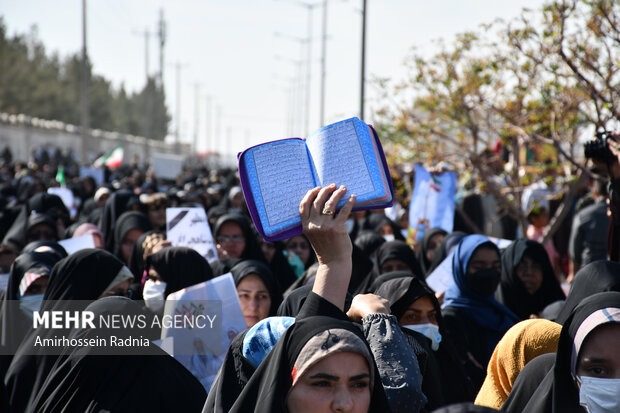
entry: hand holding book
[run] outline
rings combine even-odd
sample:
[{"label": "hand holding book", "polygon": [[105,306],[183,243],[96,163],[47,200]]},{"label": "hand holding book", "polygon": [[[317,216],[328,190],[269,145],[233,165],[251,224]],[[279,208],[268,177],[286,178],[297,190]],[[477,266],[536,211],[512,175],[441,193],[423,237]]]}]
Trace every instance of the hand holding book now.
[{"label": "hand holding book", "polygon": [[[390,176],[381,145],[374,129],[356,117],[321,128],[306,139],[292,138],[264,143],[247,149],[239,155],[239,172],[245,198],[251,215],[257,229],[266,241],[285,239],[301,233],[302,227],[298,207],[306,192],[318,186],[326,186],[333,183],[346,186],[349,194],[355,193],[357,197],[353,210],[380,208],[391,206],[393,194]],[[341,208],[349,198],[344,196],[335,208]]]},{"label": "hand holding book", "polygon": [[336,207],[348,190],[343,186],[337,189],[335,183],[326,187],[318,187],[308,191],[299,205],[299,213],[304,233],[309,240],[316,254],[319,264],[313,288],[313,292],[321,296],[343,310],[344,303],[352,269],[352,243],[344,225],[352,210],[356,199],[356,195],[351,195],[339,212],[335,212]]}]

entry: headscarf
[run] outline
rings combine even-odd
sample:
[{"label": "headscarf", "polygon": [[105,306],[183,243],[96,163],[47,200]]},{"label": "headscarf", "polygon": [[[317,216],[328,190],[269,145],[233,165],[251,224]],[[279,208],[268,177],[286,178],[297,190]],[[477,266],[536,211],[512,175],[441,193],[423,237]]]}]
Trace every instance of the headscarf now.
[{"label": "headscarf", "polygon": [[359,233],[355,239],[354,245],[355,245],[367,256],[372,255],[382,244],[386,242],[385,238],[378,234],[377,232],[369,230],[364,230]]},{"label": "headscarf", "polygon": [[525,407],[542,382],[545,378],[548,372],[552,370],[555,363],[556,352],[540,355],[526,364],[517,377],[513,384],[512,389],[508,397],[503,404],[502,411],[509,413],[520,413],[524,412]]},{"label": "headscarf", "polygon": [[260,321],[251,328],[244,331],[234,338],[227,352],[222,366],[213,384],[205,405],[205,410],[221,413],[228,412],[256,369],[280,339],[286,330],[295,320],[291,317],[270,317]]},{"label": "headscarf", "polygon": [[229,273],[233,267],[237,264],[243,260],[239,258],[223,258],[214,261],[210,263],[211,267],[213,271],[214,277],[220,276]]},{"label": "headscarf", "polygon": [[372,271],[374,265],[368,256],[364,253],[354,244],[352,246],[352,270],[351,277],[349,282],[348,291],[356,291],[366,278],[368,274]]},{"label": "headscarf", "polygon": [[426,254],[429,252],[431,239],[436,235],[440,234],[444,236],[448,234],[446,231],[439,227],[435,227],[425,231],[422,240],[420,247],[417,254],[418,261],[425,276],[426,276],[431,272],[429,272],[432,262],[427,259]]},{"label": "headscarf", "polygon": [[[574,378],[576,368],[577,358],[580,348],[588,334],[596,327],[609,322],[619,323],[620,319],[618,312],[620,308],[620,293],[615,291],[595,294],[583,300],[573,311],[564,324],[560,336],[554,368],[546,376],[526,406],[525,411],[534,413],[543,412],[560,413],[585,412],[584,408],[579,405],[579,391]],[[609,314],[613,314],[613,321],[609,318]],[[603,315],[606,311],[608,315]],[[601,317],[596,316],[601,313]]]},{"label": "headscarf", "polygon": [[[535,241],[524,239],[520,239],[510,244],[502,254],[502,269],[500,283],[495,294],[496,300],[507,307],[521,319],[527,319],[532,314],[538,315],[548,304],[566,298],[557,280],[545,249],[541,244]],[[516,273],[516,268],[526,255],[541,266],[543,278],[540,288],[531,296]]]},{"label": "headscarf", "polygon": [[275,316],[278,308],[282,300],[282,294],[272,272],[267,265],[262,262],[255,260],[244,260],[234,266],[231,270],[236,287],[246,277],[252,274],[257,275],[262,281],[269,292],[271,303],[269,314],[271,316]]},{"label": "headscarf", "polygon": [[128,210],[139,201],[138,197],[131,190],[122,189],[112,194],[106,201],[101,219],[101,229],[103,233],[105,242],[106,250],[110,251],[114,251],[114,245],[115,241],[114,234],[117,219],[126,211]]},{"label": "headscarf", "polygon": [[151,230],[146,232],[136,239],[129,261],[129,267],[135,278],[136,282],[141,282],[143,277],[146,263],[147,253],[145,249],[149,250],[152,245],[147,242],[147,238],[152,240],[155,237],[160,237],[156,239],[165,239],[165,234],[159,231]]},{"label": "headscarf", "polygon": [[59,260],[67,257],[68,255],[67,251],[56,241],[33,241],[25,246],[20,254],[26,254],[32,252],[40,252],[49,253],[56,256]]},{"label": "headscarf", "polygon": [[148,231],[151,229],[149,220],[143,213],[134,211],[123,212],[116,222],[114,230],[114,246],[113,253],[120,259],[124,261],[122,253],[122,243],[124,238],[128,232],[134,229],[138,229],[144,232]]},{"label": "headscarf", "polygon": [[260,321],[248,330],[243,341],[243,356],[256,368],[260,365],[267,355],[273,348],[285,332],[296,320],[292,317],[269,317]]},{"label": "headscarf", "polygon": [[45,214],[51,217],[52,220],[59,218],[63,219],[68,224],[69,213],[61,198],[56,195],[45,193],[37,193],[29,199],[25,205],[21,209],[17,217],[3,239],[2,244],[7,245],[19,252],[26,244],[26,236],[29,217],[34,214]]},{"label": "headscarf", "polygon": [[[347,290],[345,298],[344,312],[339,309],[334,305],[320,296],[312,292],[313,285],[304,285],[290,292],[282,302],[277,310],[277,316],[288,316],[298,318],[303,307],[305,312],[314,315],[319,315],[348,320],[345,313],[349,310],[353,297]],[[305,302],[309,299],[310,303]]]},{"label": "headscarf", "polygon": [[[3,354],[13,354],[27,333],[31,325],[31,321],[19,309],[17,304],[24,292],[20,293],[20,287],[27,288],[28,284],[24,284],[25,278],[31,283],[35,281],[38,276],[47,275],[51,273],[53,267],[60,259],[56,254],[48,252],[41,253],[35,252],[31,252],[19,255],[11,267],[7,289],[4,295],[0,309],[0,346],[4,349]],[[11,356],[3,356],[0,371],[3,376],[12,358]],[[26,275],[32,272],[32,276]]]},{"label": "headscarf", "polygon": [[533,319],[519,322],[510,329],[498,343],[488,364],[486,378],[475,401],[476,404],[491,407],[497,409],[501,409],[509,394],[518,375],[527,363],[541,354],[552,353],[556,351],[562,326],[554,322],[542,319]]},{"label": "headscarf", "polygon": [[[310,317],[295,322],[285,333],[254,373],[230,410],[231,413],[261,412],[266,411],[273,413],[286,412],[286,400],[295,380],[302,376],[304,371],[322,358],[327,357],[337,351],[350,351],[362,355],[368,363],[371,376],[374,380],[370,389],[371,401],[369,411],[374,412],[390,411],[374,360],[360,330],[351,323],[327,317]],[[207,408],[203,412],[214,411]]]},{"label": "headscarf", "polygon": [[486,413],[497,412],[497,410],[489,407],[475,405],[469,402],[464,402],[442,407],[438,409],[432,411],[432,413]]},{"label": "headscarf", "polygon": [[363,229],[368,229],[372,230],[377,233],[380,233],[381,228],[386,224],[390,226],[393,232],[394,238],[396,240],[405,241],[403,236],[398,225],[393,221],[389,218],[383,214],[370,214],[366,219],[363,226]]},{"label": "headscarf", "polygon": [[599,260],[586,265],[577,272],[571,285],[570,290],[563,307],[558,316],[556,321],[560,324],[564,325],[572,312],[579,303],[584,299],[596,293],[610,291],[620,291],[620,263],[603,260]]},{"label": "headscarf", "polygon": [[433,261],[428,269],[427,275],[430,275],[447,257],[450,253],[467,234],[459,231],[456,231],[446,235],[440,244],[436,249],[435,254]]},{"label": "headscarf", "polygon": [[198,284],[213,278],[213,274],[209,262],[196,251],[190,248],[184,247],[167,247],[147,257],[146,268],[147,274],[151,267],[155,269],[163,281],[167,283],[164,295],[165,297],[172,293],[187,287]]},{"label": "headscarf", "polygon": [[86,235],[98,235],[101,239],[105,246],[105,240],[101,231],[97,226],[91,223],[81,223],[75,230],[73,234],[73,238],[77,238]]},{"label": "headscarf", "polygon": [[519,320],[508,308],[496,301],[493,296],[484,297],[475,292],[467,285],[466,276],[469,261],[480,246],[487,245],[496,250],[499,258],[500,254],[496,246],[487,237],[480,235],[471,235],[463,238],[457,247],[453,256],[453,273],[454,283],[446,290],[444,301],[444,307],[457,307],[468,317],[485,329],[487,346],[487,357],[489,357],[504,333]]},{"label": "headscarf", "polygon": [[404,315],[411,304],[420,298],[426,296],[430,297],[437,312],[438,326],[442,320],[439,304],[431,288],[427,285],[425,281],[406,272],[400,271],[386,273],[381,276],[386,277],[383,283],[379,284],[373,293],[387,299],[390,303],[391,313],[399,320]]},{"label": "headscarf", "polygon": [[237,335],[232,341],[227,351],[220,369],[213,383],[202,411],[208,412],[223,413],[228,413],[241,392],[248,382],[256,369],[245,357],[243,353],[244,338],[249,330],[248,328]]},{"label": "headscarf", "polygon": [[390,241],[383,244],[376,250],[376,259],[372,270],[360,285],[357,290],[357,293],[366,293],[371,291],[374,282],[381,274],[381,266],[387,261],[393,259],[397,259],[405,263],[408,267],[411,273],[418,276],[422,276],[422,271],[414,252],[404,241],[400,241]]},{"label": "headscarf", "polygon": [[275,241],[273,244],[275,251],[273,257],[269,263],[269,266],[277,281],[281,291],[286,290],[296,279],[295,273],[289,263],[287,258],[284,254],[285,246],[282,241]]},{"label": "headscarf", "polygon": [[[64,311],[67,307],[66,302],[70,300],[83,300],[90,301],[98,299],[106,290],[124,266],[120,260],[108,252],[100,249],[85,249],[76,252],[56,263],[52,271],[41,309],[43,311]],[[41,328],[29,332],[13,359],[5,378],[11,408],[15,411],[25,411],[28,404],[33,401],[40,388],[58,357],[54,355],[36,355],[28,354],[27,348],[33,348],[37,336],[43,339],[55,334],[54,330]]]},{"label": "headscarf", "polygon": [[[66,357],[62,358],[47,378],[31,408],[36,412],[77,411],[147,411],[151,412],[196,411],[201,408],[206,398],[206,392],[198,380],[184,367],[172,357],[153,344],[149,350],[149,355],[92,355],[93,347],[71,349]],[[101,314],[136,314],[143,311],[135,302],[123,297],[109,297],[95,301],[86,308],[97,317]],[[98,338],[103,333],[97,329],[73,329],[72,337],[85,339]],[[166,380],[155,380],[159,377]]]},{"label": "headscarf", "polygon": [[257,237],[252,230],[250,223],[247,217],[243,215],[234,213],[232,214],[228,214],[221,216],[217,221],[214,230],[214,238],[217,239],[220,230],[223,225],[228,222],[235,222],[241,229],[245,239],[245,248],[240,258],[245,259],[252,259],[266,262],[263,252],[257,240]]}]

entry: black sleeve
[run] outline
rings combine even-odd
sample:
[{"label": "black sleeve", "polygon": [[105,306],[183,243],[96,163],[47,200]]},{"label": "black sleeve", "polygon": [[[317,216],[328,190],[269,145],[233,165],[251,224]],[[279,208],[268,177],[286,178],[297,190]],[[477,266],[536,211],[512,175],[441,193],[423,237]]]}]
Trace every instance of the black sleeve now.
[{"label": "black sleeve", "polygon": [[329,301],[311,291],[308,295],[301,309],[295,319],[301,319],[313,316],[325,316],[347,321],[349,320],[345,313]]}]

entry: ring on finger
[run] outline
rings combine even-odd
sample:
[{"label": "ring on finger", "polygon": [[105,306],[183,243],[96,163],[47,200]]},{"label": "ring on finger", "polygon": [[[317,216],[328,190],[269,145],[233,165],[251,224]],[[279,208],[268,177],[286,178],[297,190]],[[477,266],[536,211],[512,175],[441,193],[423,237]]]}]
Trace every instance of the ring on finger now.
[{"label": "ring on finger", "polygon": [[335,213],[336,212],[327,208],[323,208],[322,212],[321,213],[322,215],[326,215],[333,216]]}]

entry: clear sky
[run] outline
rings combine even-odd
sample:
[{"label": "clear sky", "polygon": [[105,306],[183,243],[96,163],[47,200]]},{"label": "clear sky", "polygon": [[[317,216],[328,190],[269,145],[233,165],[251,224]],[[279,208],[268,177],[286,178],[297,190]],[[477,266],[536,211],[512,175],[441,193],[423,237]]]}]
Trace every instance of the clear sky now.
[{"label": "clear sky", "polygon": [[[232,154],[256,143],[293,136],[305,136],[306,129],[300,115],[305,113],[305,75],[307,50],[302,40],[308,37],[308,9],[302,4],[314,4],[312,15],[311,82],[309,132],[319,128],[320,67],[323,0],[193,0],[87,0],[87,45],[94,72],[110,79],[117,88],[121,83],[130,91],[139,90],[145,83],[145,42],[143,33],[147,28],[151,33],[149,48],[149,72],[154,76],[159,70],[159,44],[155,34],[160,11],[163,10],[167,28],[164,75],[169,110],[173,118],[170,129],[173,134],[179,123],[182,142],[192,142],[197,130],[199,150],[212,149]],[[523,7],[540,8],[542,0],[367,0],[367,34],[366,67],[367,79],[374,77],[401,79],[404,75],[403,62],[413,45],[426,54],[437,50],[432,40],[443,37],[448,43],[455,33],[474,29],[497,18],[511,19],[517,16]],[[361,38],[361,0],[328,0],[327,34],[325,124],[359,115]],[[81,0],[0,0],[0,11],[11,34],[28,32],[33,25],[38,26],[38,36],[49,50],[62,56],[80,51],[82,42]],[[378,90],[366,85],[366,121],[371,123]],[[177,109],[176,65],[182,64],[180,88],[180,122],[176,119]],[[197,82],[199,86],[198,110],[195,104]],[[301,58],[303,81],[300,89],[299,77]]]}]

